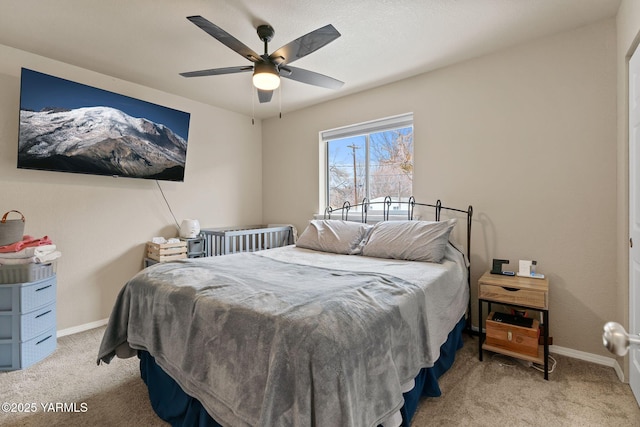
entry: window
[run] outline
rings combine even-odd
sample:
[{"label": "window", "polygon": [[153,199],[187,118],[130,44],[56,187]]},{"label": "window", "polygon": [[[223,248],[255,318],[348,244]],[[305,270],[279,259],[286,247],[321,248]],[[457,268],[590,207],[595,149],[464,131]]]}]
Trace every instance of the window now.
[{"label": "window", "polygon": [[[321,132],[321,139],[324,147],[326,159],[324,167],[325,180],[325,207],[340,208],[346,200],[352,205],[361,203],[365,197],[371,202],[382,202],[386,196],[391,196],[392,201],[406,201],[413,193],[413,113],[403,115]],[[382,205],[371,205],[372,210],[382,209]],[[391,210],[400,208],[392,203]]]}]

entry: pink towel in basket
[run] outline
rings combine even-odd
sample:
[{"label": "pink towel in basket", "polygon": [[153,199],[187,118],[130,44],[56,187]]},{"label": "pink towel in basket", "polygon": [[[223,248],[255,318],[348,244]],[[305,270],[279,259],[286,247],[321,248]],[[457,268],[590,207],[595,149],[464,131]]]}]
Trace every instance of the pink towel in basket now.
[{"label": "pink towel in basket", "polygon": [[32,247],[44,245],[52,244],[51,239],[47,236],[42,237],[37,239],[33,237],[28,235],[24,235],[22,241],[16,242],[9,245],[0,246],[0,253],[17,252],[27,247]]}]

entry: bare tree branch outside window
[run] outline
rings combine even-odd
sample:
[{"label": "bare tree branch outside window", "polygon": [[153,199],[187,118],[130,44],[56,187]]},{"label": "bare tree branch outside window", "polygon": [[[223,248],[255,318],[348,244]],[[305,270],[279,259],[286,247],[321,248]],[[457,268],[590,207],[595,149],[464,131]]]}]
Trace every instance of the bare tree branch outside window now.
[{"label": "bare tree branch outside window", "polygon": [[[329,205],[334,208],[341,207],[344,202],[348,201],[353,205],[361,202],[365,196],[371,201],[390,195],[394,200],[406,199],[412,195],[413,169],[413,127],[406,127],[397,129],[360,136],[328,141],[328,196]],[[367,157],[368,161],[368,174],[367,171]]]}]

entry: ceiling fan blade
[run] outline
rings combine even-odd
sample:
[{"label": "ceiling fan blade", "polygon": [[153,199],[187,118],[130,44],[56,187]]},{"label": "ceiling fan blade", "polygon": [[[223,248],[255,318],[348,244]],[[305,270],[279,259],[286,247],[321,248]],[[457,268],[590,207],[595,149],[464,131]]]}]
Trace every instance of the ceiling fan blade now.
[{"label": "ceiling fan blade", "polygon": [[264,90],[258,89],[258,94],[259,102],[262,103],[266,103],[271,101],[273,93],[273,90]]},{"label": "ceiling fan blade", "polygon": [[288,66],[281,68],[280,76],[286,78],[304,83],[322,87],[332,89],[339,89],[345,83],[338,80],[315,72],[295,67]]},{"label": "ceiling fan blade", "polygon": [[219,27],[201,16],[190,16],[186,18],[213,37],[231,49],[238,53],[252,62],[256,62],[260,60],[260,55],[228,33]]},{"label": "ceiling fan blade", "polygon": [[238,66],[236,67],[229,67],[196,71],[179,73],[182,77],[195,77],[217,75],[230,74],[244,72],[253,71],[253,66]]},{"label": "ceiling fan blade", "polygon": [[330,24],[313,31],[283,46],[272,53],[269,57],[274,62],[279,65],[285,65],[303,57],[317,50],[338,38],[341,34]]}]

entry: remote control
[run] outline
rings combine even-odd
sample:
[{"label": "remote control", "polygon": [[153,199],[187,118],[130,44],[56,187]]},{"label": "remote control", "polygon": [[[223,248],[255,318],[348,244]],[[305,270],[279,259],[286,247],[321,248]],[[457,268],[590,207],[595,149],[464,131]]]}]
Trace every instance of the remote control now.
[{"label": "remote control", "polygon": [[503,271],[502,274],[504,275],[511,276],[515,276],[515,272],[511,271]]}]

